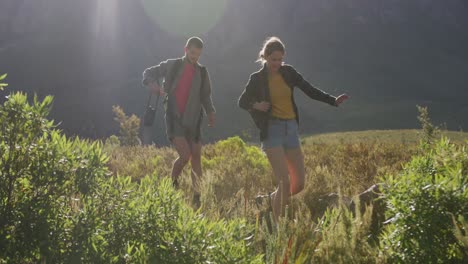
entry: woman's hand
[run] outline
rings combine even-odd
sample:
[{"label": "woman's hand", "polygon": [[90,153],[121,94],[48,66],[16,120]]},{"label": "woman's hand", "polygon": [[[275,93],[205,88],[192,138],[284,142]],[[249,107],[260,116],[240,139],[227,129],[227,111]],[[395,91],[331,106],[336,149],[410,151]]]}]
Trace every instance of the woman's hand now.
[{"label": "woman's hand", "polygon": [[335,105],[338,106],[350,97],[346,94],[343,94],[339,96],[335,99]]},{"label": "woman's hand", "polygon": [[255,109],[259,111],[266,112],[270,109],[271,104],[269,102],[263,101],[261,102],[256,102],[251,106]]}]

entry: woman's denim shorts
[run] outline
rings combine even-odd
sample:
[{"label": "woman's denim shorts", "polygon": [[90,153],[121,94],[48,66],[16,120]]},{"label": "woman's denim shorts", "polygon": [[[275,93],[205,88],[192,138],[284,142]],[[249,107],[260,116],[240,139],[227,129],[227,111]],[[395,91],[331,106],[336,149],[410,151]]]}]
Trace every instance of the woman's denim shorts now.
[{"label": "woman's denim shorts", "polygon": [[296,119],[288,119],[290,120],[272,118],[269,121],[268,131],[267,138],[262,141],[262,149],[264,150],[276,147],[282,147],[285,149],[291,149],[300,147],[300,144],[298,132],[298,125]]}]

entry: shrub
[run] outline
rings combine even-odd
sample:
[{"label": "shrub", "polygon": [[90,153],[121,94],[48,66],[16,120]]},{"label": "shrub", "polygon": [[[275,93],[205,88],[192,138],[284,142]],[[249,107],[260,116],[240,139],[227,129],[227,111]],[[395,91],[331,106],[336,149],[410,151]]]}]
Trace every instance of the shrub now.
[{"label": "shrub", "polygon": [[454,227],[453,231],[455,236],[459,242],[463,245],[464,251],[465,256],[468,256],[468,224],[463,216],[459,216],[457,221],[453,215],[452,216]]},{"label": "shrub", "polygon": [[0,243],[1,247],[0,258],[10,262],[18,262],[22,261],[33,262],[43,258],[54,262],[61,250],[67,247],[67,226],[63,219],[63,211],[72,210],[75,198],[90,195],[97,190],[97,179],[103,177],[107,170],[105,168],[106,157],[102,154],[98,143],[91,143],[77,139],[70,140],[61,135],[60,131],[54,129],[53,122],[46,119],[52,103],[52,97],[47,97],[40,103],[35,96],[33,104],[28,104],[26,95],[21,93],[10,94],[4,105],[0,107],[0,122],[3,126],[0,130],[0,212]]},{"label": "shrub", "polygon": [[451,215],[460,215],[468,218],[468,150],[463,146],[451,144],[448,139],[442,138],[424,154],[414,157],[410,163],[406,165],[401,175],[387,177],[388,188],[384,190],[386,200],[388,204],[388,215],[392,224],[388,229],[385,241],[390,250],[391,258],[397,262],[434,263],[461,262],[467,260],[467,255],[463,253],[461,243],[457,241],[454,235]]},{"label": "shrub", "polygon": [[174,190],[169,178],[146,177],[142,178],[140,183],[133,182],[130,177],[119,176],[110,178],[107,182],[103,182],[101,192],[91,199],[84,201],[82,221],[76,224],[80,233],[86,233],[88,244],[83,244],[81,251],[90,253],[85,254],[87,262],[97,261],[101,262],[164,263],[260,263],[261,256],[256,256],[255,252],[251,246],[253,239],[252,235],[254,229],[243,220],[239,219],[214,221],[197,214],[185,204],[181,193]]},{"label": "shrub", "polygon": [[211,220],[196,213],[184,203],[181,193],[174,190],[169,179],[160,180],[157,176],[142,177],[140,182],[133,181],[127,176],[108,177],[107,158],[102,152],[100,143],[67,138],[61,134],[47,118],[53,98],[47,96],[41,103],[34,97],[34,104],[28,104],[26,94],[16,93],[9,96],[7,102],[0,107],[0,121],[2,125],[0,132],[0,239],[0,263],[162,263],[261,263],[261,258],[252,247],[254,227],[242,219],[222,220]]},{"label": "shrub", "polygon": [[420,122],[422,129],[421,137],[422,145],[424,149],[430,147],[437,138],[438,134],[440,133],[440,129],[432,124],[431,121],[427,107],[425,107],[417,106],[418,112],[419,113],[418,117],[418,121]]},{"label": "shrub", "polygon": [[118,122],[120,127],[120,138],[119,136],[120,141],[123,146],[131,146],[140,145],[141,142],[138,136],[138,132],[140,128],[140,120],[136,115],[127,116],[123,110],[120,106],[113,106],[113,111],[115,116],[114,120]]}]

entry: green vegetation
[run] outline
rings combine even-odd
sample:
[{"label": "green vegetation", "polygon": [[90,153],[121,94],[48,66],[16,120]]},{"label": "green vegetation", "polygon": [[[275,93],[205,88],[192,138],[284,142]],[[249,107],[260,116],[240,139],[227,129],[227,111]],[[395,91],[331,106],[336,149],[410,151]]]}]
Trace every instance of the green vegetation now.
[{"label": "green vegetation", "polygon": [[[273,189],[272,173],[265,156],[258,147],[247,144],[236,136],[205,147],[203,155],[204,179],[202,186],[202,206],[201,211],[205,217],[213,219],[247,219],[248,223],[256,226],[254,247],[259,254],[264,254],[266,263],[280,263],[286,259],[291,263],[368,263],[407,262],[397,257],[401,248],[393,248],[388,238],[396,226],[396,222],[389,221],[376,237],[372,233],[372,205],[366,212],[353,214],[346,206],[353,196],[365,190],[374,183],[383,182],[388,186],[395,185],[381,198],[391,206],[389,199],[391,191],[397,191],[399,186],[405,181],[405,188],[418,190],[422,181],[407,182],[402,175],[415,170],[421,170],[421,164],[414,161],[431,153],[443,153],[447,159],[454,162],[451,166],[461,166],[455,158],[466,152],[464,139],[468,138],[467,133],[449,132],[440,132],[445,136],[455,136],[454,145],[445,137],[441,140],[427,141],[423,139],[438,135],[425,130],[415,130],[410,132],[404,131],[361,132],[361,139],[341,140],[348,137],[350,133],[334,134],[329,137],[322,135],[320,141],[314,137],[306,138],[303,144],[307,174],[306,186],[303,192],[294,197],[292,205],[288,210],[290,217],[281,221],[277,228],[269,229],[269,215],[256,207],[253,201],[256,195]],[[171,164],[176,155],[175,151],[169,148],[137,147],[117,147],[111,153],[110,168],[115,173],[128,173],[137,180],[144,176],[153,174],[163,176],[170,175]],[[461,219],[466,218],[467,209],[463,208],[452,212],[458,220],[444,219],[446,225],[435,227],[447,236],[452,243],[451,251],[446,251],[433,255],[425,254],[425,263],[436,263],[443,260],[449,260],[453,263],[463,263],[466,259],[466,228]],[[191,196],[190,179],[190,170],[183,172],[181,188],[188,204]],[[462,171],[459,175],[464,181],[456,181],[449,184],[460,189],[466,189],[466,171]],[[341,199],[326,201],[328,193],[339,193]],[[451,156],[444,152],[443,148],[451,148],[458,154]],[[403,135],[410,135],[415,138],[411,140],[398,140]],[[456,203],[467,204],[465,190],[465,198],[459,198]],[[431,219],[431,213],[437,216],[436,211],[424,215],[424,219]],[[387,219],[393,218],[394,211],[388,210]],[[439,192],[443,185],[435,185],[434,189]],[[424,178],[429,176],[423,173],[419,176]],[[396,237],[391,238],[397,243]],[[426,232],[435,235],[439,233]],[[426,239],[436,239],[430,236]]]},{"label": "green vegetation", "polygon": [[[47,118],[52,102],[51,97],[29,103],[25,94],[13,92],[0,108],[0,154],[0,263],[284,263],[465,263],[468,259],[468,175],[468,154],[466,134],[442,133],[442,138],[431,128],[426,109],[420,109],[420,120],[424,128],[420,132],[420,140],[398,140],[407,131],[363,132],[361,139],[350,139],[350,133],[304,138],[303,147],[307,177],[304,191],[293,198],[286,217],[276,225],[272,225],[271,214],[262,206],[257,207],[254,201],[256,195],[273,189],[272,173],[266,157],[258,147],[246,143],[237,136],[205,146],[203,156],[204,176],[201,188],[202,206],[197,212],[190,207],[191,188],[189,167],[183,172],[179,191],[174,190],[167,177],[176,154],[173,149],[129,144],[128,138],[112,136],[104,143],[65,137]],[[376,183],[382,183],[382,194],[379,199],[387,206],[385,223],[373,217],[377,204],[363,204],[366,210],[349,210],[349,203],[353,198],[359,209],[360,201],[354,197]],[[449,140],[453,134],[459,138]]]},{"label": "green vegetation", "polygon": [[116,117],[113,119],[119,123],[120,131],[119,130],[120,135],[119,140],[123,146],[134,146],[140,144],[140,140],[138,137],[138,133],[140,126],[140,120],[136,115],[127,116],[123,110],[120,106],[113,106],[112,109]]},{"label": "green vegetation", "polygon": [[388,229],[384,240],[390,249],[391,257],[398,262],[427,263],[450,263],[465,256],[463,252],[463,246],[456,238],[453,231],[454,226],[452,220],[452,216],[468,218],[468,149],[451,144],[445,138],[435,143],[428,152],[414,157],[405,167],[402,173],[386,177],[387,188],[385,188],[384,195],[388,205],[388,214],[391,225]]},{"label": "green vegetation", "polygon": [[3,80],[7,77],[7,74],[2,74],[4,75],[0,75],[0,91],[3,91],[4,87],[8,86],[8,84],[4,83],[3,84]]},{"label": "green vegetation", "polygon": [[170,181],[154,176],[145,177],[138,183],[127,176],[111,175],[107,167],[108,157],[102,151],[101,143],[67,138],[54,128],[53,122],[46,119],[53,99],[47,96],[41,103],[35,98],[33,104],[28,104],[26,95],[14,92],[0,109],[0,121],[3,125],[0,131],[0,212],[0,263],[192,263],[261,263],[261,255],[256,254],[252,246],[254,227],[242,219],[225,219],[215,220],[202,217],[185,204],[181,192],[176,192],[171,186]]},{"label": "green vegetation", "polygon": [[[404,144],[415,145],[419,144],[423,131],[414,129],[410,129],[406,130],[377,130],[359,131],[349,132],[329,133],[303,137],[303,143],[309,144],[326,143],[324,144],[337,143],[351,144],[356,143],[371,143],[394,144]],[[468,138],[468,132],[456,131],[440,131],[440,134],[448,138],[455,143],[464,143]]]}]

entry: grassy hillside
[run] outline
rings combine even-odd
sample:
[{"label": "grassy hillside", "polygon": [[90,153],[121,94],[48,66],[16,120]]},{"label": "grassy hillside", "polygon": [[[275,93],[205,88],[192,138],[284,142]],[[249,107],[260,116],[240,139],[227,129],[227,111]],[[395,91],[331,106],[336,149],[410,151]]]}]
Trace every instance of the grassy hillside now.
[{"label": "grassy hillside", "polygon": [[[295,202],[307,208],[312,215],[320,216],[323,210],[317,201],[331,193],[338,193],[347,197],[351,197],[365,190],[374,184],[380,182],[386,174],[397,174],[402,168],[403,164],[409,161],[413,155],[418,152],[417,145],[416,133],[401,131],[366,131],[326,134],[306,137],[302,140],[306,171],[306,183],[304,191],[295,197]],[[266,193],[274,189],[274,180],[270,166],[266,157],[257,144],[244,143],[238,136],[204,146],[202,159],[204,171],[203,210],[206,215],[217,217],[243,216],[253,220],[258,212],[254,205],[254,199],[256,195]],[[136,181],[148,175],[160,177],[170,177],[172,163],[176,156],[176,151],[172,148],[141,147],[114,147],[107,145],[107,151],[110,155],[109,168],[116,175],[129,175]],[[181,176],[181,188],[188,203],[191,199],[191,189],[190,166],[187,166]],[[412,139],[407,141],[401,140],[402,135],[410,134]]]},{"label": "grassy hillside", "polygon": [[[413,155],[417,154],[421,130],[383,130],[381,131],[361,131],[323,134],[303,137],[302,145],[305,158],[306,176],[306,186],[304,191],[295,198],[313,211],[315,207],[314,202],[322,196],[331,193],[338,193],[350,197],[364,191],[370,186],[381,181],[386,174],[397,174]],[[236,196],[243,192],[242,197],[251,202],[257,194],[272,191],[274,186],[271,168],[266,157],[257,144],[244,143],[238,136],[204,146],[202,158],[206,191],[203,195],[206,201],[210,200],[217,201],[211,209],[207,203],[204,208],[221,212],[215,215],[221,216],[243,208],[227,208],[233,204],[239,202]],[[177,154],[173,148],[141,147],[113,147],[107,144],[106,149],[110,154],[109,168],[116,175],[127,175],[137,180],[148,175],[154,175],[160,177],[170,176],[172,164]],[[191,194],[190,166],[187,166],[181,176],[181,187],[189,202]],[[452,141],[463,144],[468,140],[468,133],[450,131],[441,133]],[[235,212],[236,215],[256,214],[244,208],[242,212]]]},{"label": "grassy hillside", "polygon": [[[373,143],[398,144],[418,144],[422,130],[408,129],[406,130],[376,130],[358,131],[348,132],[328,133],[309,136],[303,136],[303,144],[332,143],[368,143],[375,142]],[[468,132],[448,131],[444,131],[441,133],[452,141],[458,143],[462,143],[468,139]]]},{"label": "grassy hillside", "polygon": [[[206,145],[203,151],[203,166],[204,170],[201,213],[206,217],[212,219],[246,219],[248,223],[257,226],[257,242],[255,246],[258,254],[265,254],[268,263],[279,263],[284,257],[291,243],[296,252],[293,259],[301,259],[299,255],[309,250],[317,253],[302,257],[322,263],[347,263],[352,260],[356,263],[384,263],[388,261],[382,251],[368,238],[377,237],[370,235],[373,223],[371,210],[363,215],[352,216],[349,211],[341,209],[326,213],[327,208],[340,208],[340,201],[331,193],[338,194],[345,203],[374,184],[384,182],[389,177],[398,177],[404,170],[404,166],[416,156],[421,155],[426,151],[419,146],[419,130],[395,130],[393,131],[368,131],[335,133],[304,137],[302,141],[306,170],[306,182],[304,190],[293,198],[289,213],[294,221],[286,221],[281,224],[279,233],[270,233],[265,222],[268,218],[264,213],[265,208],[257,208],[254,201],[256,195],[266,193],[274,189],[271,169],[266,157],[257,145],[247,144],[237,137],[229,138],[213,144]],[[170,148],[140,147],[118,147],[109,150],[111,154],[109,167],[114,174],[129,175],[137,181],[148,175],[163,177],[169,176],[172,163],[177,154]],[[186,168],[182,175],[181,189],[187,203],[191,202],[190,168]],[[451,141],[464,145],[468,137],[468,133],[454,132],[442,132]],[[330,250],[336,250],[333,254],[325,253]]]},{"label": "grassy hillside", "polygon": [[[172,148],[159,148],[152,146],[120,146],[139,141],[127,141],[139,122],[132,117],[119,119],[123,132],[121,138],[111,137],[104,143],[67,137],[47,118],[52,105],[52,98],[29,100],[24,93],[12,93],[0,109],[0,190],[0,263],[276,263],[468,263],[468,257],[468,142],[464,133],[446,133],[451,140],[436,134],[425,109],[420,109],[419,119],[424,130],[419,144],[412,131],[369,131],[315,136],[302,139],[306,172],[305,189],[292,199],[285,218],[273,225],[266,205],[256,207],[254,200],[257,195],[274,189],[272,172],[264,153],[255,145],[246,143],[237,136],[204,146],[203,161],[204,170],[201,187],[201,209],[191,209],[190,167],[186,168],[182,175],[180,190],[174,190],[168,176],[176,153]],[[349,200],[375,183],[380,183],[376,198],[357,200],[353,210]]]},{"label": "grassy hillside", "polygon": [[[121,147],[119,142],[134,142],[112,136],[104,143],[65,137],[47,118],[52,102],[51,96],[30,104],[25,94],[17,93],[9,96],[6,103],[0,107],[0,122],[5,125],[0,130],[0,180],[0,209],[0,263],[236,263],[466,263],[468,259],[468,237],[466,233],[468,214],[468,155],[466,143],[451,144],[445,139],[437,140],[429,123],[423,121],[424,132],[421,145],[396,140],[385,142],[378,140],[377,132],[363,132],[370,140],[363,139],[345,142],[336,135],[321,142],[305,138],[303,146],[307,177],[304,191],[292,199],[285,218],[274,224],[266,206],[256,206],[254,199],[259,194],[273,190],[272,172],[264,153],[256,145],[248,144],[236,136],[205,146],[203,156],[204,175],[201,187],[201,209],[191,209],[190,167],[183,171],[180,190],[174,190],[168,177],[176,154],[172,148],[157,148],[153,146]],[[357,204],[354,211],[349,203],[353,196],[380,182],[382,196],[372,204]]]}]

